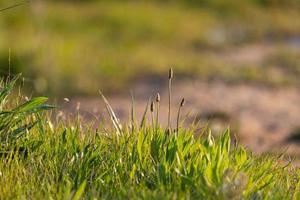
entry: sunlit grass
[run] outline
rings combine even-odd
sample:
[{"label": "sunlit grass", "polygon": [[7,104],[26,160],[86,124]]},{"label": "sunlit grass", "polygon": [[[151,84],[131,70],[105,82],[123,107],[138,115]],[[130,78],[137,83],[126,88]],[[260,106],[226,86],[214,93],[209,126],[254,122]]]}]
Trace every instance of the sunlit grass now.
[{"label": "sunlit grass", "polygon": [[[281,156],[271,155],[257,156],[240,146],[236,140],[231,140],[230,129],[225,130],[218,138],[213,138],[209,129],[198,130],[192,125],[187,128],[166,129],[156,124],[156,120],[148,121],[139,124],[137,119],[133,118],[129,126],[120,123],[117,119],[107,100],[103,97],[110,116],[115,128],[104,128],[103,124],[99,124],[99,128],[95,129],[80,120],[68,123],[61,120],[54,121],[47,113],[40,112],[51,107],[45,104],[45,98],[35,98],[24,103],[18,103],[6,97],[13,87],[14,81],[7,85],[2,85],[0,93],[0,99],[3,104],[0,114],[1,138],[9,138],[9,140],[1,140],[0,153],[0,199],[147,199],[300,199],[300,171],[290,163],[283,161]],[[160,112],[152,108],[149,112]],[[6,115],[20,116],[15,118]],[[153,106],[157,106],[158,100]]]}]

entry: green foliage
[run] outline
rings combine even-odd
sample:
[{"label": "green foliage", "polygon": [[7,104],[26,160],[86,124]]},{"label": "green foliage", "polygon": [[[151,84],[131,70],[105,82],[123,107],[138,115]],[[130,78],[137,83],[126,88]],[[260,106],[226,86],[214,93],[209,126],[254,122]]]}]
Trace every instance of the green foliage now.
[{"label": "green foliage", "polygon": [[[209,136],[195,138],[193,132],[182,130],[177,137],[173,135],[166,135],[164,131],[160,130],[155,133],[152,128],[145,128],[140,131],[129,133],[125,132],[120,135],[118,141],[113,132],[108,135],[103,133],[83,132],[77,129],[58,127],[53,132],[44,124],[44,143],[26,159],[22,158],[6,160],[0,165],[0,170],[6,181],[0,180],[1,189],[0,198],[39,198],[44,197],[48,199],[73,198],[77,199],[81,196],[85,198],[92,198],[92,197],[113,199],[128,198],[138,199],[149,198],[159,198],[163,196],[167,198],[234,199],[244,198],[249,199],[257,198],[272,199],[288,199],[294,195],[299,195],[297,190],[299,178],[296,185],[292,185],[293,176],[299,177],[299,171],[291,172],[289,168],[281,167],[273,156],[257,157],[248,153],[241,147],[232,147],[228,129],[219,139],[214,140]],[[13,187],[14,180],[18,180],[17,185]],[[295,186],[295,191],[290,189]]]},{"label": "green foliage", "polygon": [[[175,133],[166,134],[165,129],[145,123],[139,128],[132,129],[94,130],[78,121],[70,124],[58,122],[54,126],[48,116],[41,115],[38,125],[32,128],[27,136],[27,142],[42,141],[38,147],[29,147],[28,155],[24,157],[16,153],[0,157],[0,199],[140,199],[299,199],[300,175],[299,169],[294,168],[290,165],[284,166],[279,158],[272,156],[257,156],[253,155],[242,147],[232,143],[228,129],[218,138],[213,138],[209,130],[205,130],[197,137],[198,133],[188,129],[180,129]],[[12,109],[8,112],[3,111],[0,113],[11,113],[26,121],[24,116],[35,115],[39,111],[44,109],[45,98],[35,98]],[[16,80],[15,79],[1,90],[1,99],[9,103],[6,98]],[[16,123],[10,123],[8,132],[1,128],[1,134],[9,135],[19,127],[24,127]],[[10,143],[10,148],[18,147],[16,143]]]},{"label": "green foliage", "polygon": [[11,102],[7,100],[9,96],[13,90],[16,83],[20,76],[17,76],[6,85],[4,81],[1,81],[0,90],[0,151],[1,155],[4,154],[10,153],[9,151],[18,149],[22,148],[24,152],[26,147],[21,146],[25,144],[20,144],[19,140],[25,137],[29,130],[33,128],[40,120],[37,114],[42,111],[51,108],[51,106],[45,104],[47,98],[43,97],[39,97],[31,99],[25,102],[12,107]]}]

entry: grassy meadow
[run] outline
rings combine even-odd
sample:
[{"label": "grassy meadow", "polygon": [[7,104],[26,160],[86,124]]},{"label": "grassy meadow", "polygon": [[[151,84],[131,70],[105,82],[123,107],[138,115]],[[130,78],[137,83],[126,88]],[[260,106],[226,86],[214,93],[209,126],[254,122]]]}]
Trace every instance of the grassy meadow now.
[{"label": "grassy meadow", "polygon": [[[231,82],[246,82],[281,85],[286,84],[299,84],[299,53],[293,53],[290,49],[290,43],[295,42],[299,48],[300,20],[300,5],[298,0],[278,1],[274,0],[218,1],[187,1],[95,1],[53,1],[32,1],[25,5],[0,13],[0,71],[1,75],[7,75],[9,48],[11,52],[11,68],[13,73],[17,74],[22,72],[28,85],[39,93],[96,95],[97,88],[102,88],[105,92],[119,91],[130,86],[138,80],[150,75],[160,77],[171,65],[181,77],[188,77],[207,81],[216,79]],[[225,62],[229,52],[234,55],[242,47],[252,44],[268,45],[272,43],[271,49],[277,50],[258,63],[243,63]],[[0,1],[0,7],[5,7],[17,2],[12,0]]]},{"label": "grassy meadow", "polygon": [[[106,98],[102,96],[113,125],[109,128],[101,122],[96,129],[80,120],[80,115],[74,122],[65,122],[59,118],[53,119],[49,110],[55,107],[46,104],[47,98],[39,97],[28,99],[21,95],[10,97],[18,77],[7,83],[2,82],[0,93],[0,143],[0,199],[150,199],[281,199],[300,199],[300,170],[292,165],[289,161],[284,161],[282,155],[267,155],[256,156],[238,144],[228,129],[217,138],[212,137],[210,130],[205,128],[200,130],[192,124],[189,128],[180,128],[181,117],[179,113],[177,127],[167,128],[161,127],[158,120],[159,112],[158,105],[161,98],[157,98],[145,111],[145,113],[139,121],[135,116],[133,103],[132,108],[131,121],[126,125],[119,122]],[[152,116],[152,120],[147,120],[148,115]],[[185,105],[182,101],[180,109]]]},{"label": "grassy meadow", "polygon": [[[280,133],[282,126],[275,120],[286,117],[286,121],[297,121],[291,110],[297,108],[282,106],[288,104],[295,105],[300,84],[300,19],[300,0],[163,0],[34,0],[8,10],[0,11],[0,78],[0,125],[0,199],[170,199],[209,199],[214,200],[257,199],[300,199],[300,168],[285,151],[257,154],[239,143],[238,128],[222,130],[218,135],[209,125],[196,122],[196,117],[200,118],[204,106],[199,104],[196,109],[195,122],[187,125],[184,114],[185,99],[178,103],[176,110],[173,105],[181,93],[172,89],[173,69],[169,71],[169,88],[150,98],[142,116],[138,116],[135,98],[122,110],[129,110],[128,122],[120,122],[116,114],[124,114],[120,108],[116,113],[104,95],[119,94],[114,103],[122,107],[124,95],[131,87],[153,79],[160,86],[167,70],[172,66],[180,79],[198,80],[202,83],[217,82],[216,93],[229,91],[223,86],[228,83],[244,86],[254,84],[254,88],[240,87],[230,93],[221,93],[232,97],[224,104],[225,100],[216,94],[221,106],[214,109],[215,104],[207,104],[216,114],[228,118],[225,123],[231,123],[231,116],[222,110],[222,106],[231,108],[232,100],[235,108],[234,120],[245,119],[250,131],[267,129],[271,132]],[[86,118],[80,112],[80,104],[73,105],[77,97],[89,98],[93,96],[103,100],[102,107],[108,112],[105,118],[97,111],[89,113],[94,119]],[[287,86],[293,89],[290,93],[280,93],[275,89],[270,93],[266,90],[254,90],[262,86]],[[44,95],[65,100],[65,105],[52,105]],[[0,0],[0,9],[22,2],[14,0]],[[258,145],[263,146],[259,130],[255,135]],[[193,99],[194,103],[205,99],[200,93]],[[286,94],[288,101],[278,101],[279,94]],[[66,106],[72,106],[72,118],[64,112],[70,111]],[[269,144],[281,148],[278,139]],[[211,85],[200,85],[202,89],[212,89]],[[273,109],[270,98],[278,112],[266,112]],[[277,139],[278,135],[270,134],[266,138]],[[251,102],[238,104],[237,99]],[[196,93],[190,84],[190,95]],[[86,101],[85,103],[95,107],[100,106]],[[269,113],[275,113],[273,118],[269,118]],[[169,108],[162,108],[166,101]],[[255,104],[258,98],[261,104]]]}]

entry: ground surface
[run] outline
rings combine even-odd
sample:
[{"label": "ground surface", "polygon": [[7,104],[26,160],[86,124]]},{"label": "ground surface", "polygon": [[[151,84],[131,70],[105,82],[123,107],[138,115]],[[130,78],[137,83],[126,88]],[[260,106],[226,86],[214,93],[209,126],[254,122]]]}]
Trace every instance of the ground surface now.
[{"label": "ground surface", "polygon": [[[187,104],[185,109],[189,114],[188,121],[191,123],[194,118],[201,118],[204,126],[206,120],[220,124],[221,122],[221,127],[225,128],[226,124],[230,124],[238,130],[239,136],[243,144],[258,152],[270,150],[280,150],[279,148],[285,146],[291,146],[290,152],[295,153],[296,143],[287,141],[288,137],[299,127],[300,117],[300,88],[271,88],[247,85],[228,85],[221,83],[214,83],[192,82],[187,81],[174,84],[174,99],[173,103],[179,104],[181,97],[187,98]],[[75,108],[80,101],[80,111],[88,118],[94,118],[89,113],[97,114],[105,112],[100,97],[98,98],[80,98],[72,99],[70,105],[66,106],[69,109]],[[129,107],[131,103],[130,96],[122,96],[114,95],[108,97],[118,116],[124,121],[128,121],[129,111]],[[153,89],[147,85],[141,85],[135,89],[136,99],[136,107],[138,116],[141,116],[145,108],[147,98]],[[159,89],[162,94],[161,118],[166,124],[167,114],[167,94],[165,90]],[[176,105],[173,112],[177,111]]]},{"label": "ground surface", "polygon": [[[184,80],[175,76],[173,87],[173,120],[175,123],[178,104],[183,96],[187,101],[185,112],[188,116],[186,122],[190,123],[194,120],[200,120],[202,125],[210,122],[213,128],[218,130],[224,128],[229,124],[238,135],[242,143],[256,152],[277,151],[284,151],[287,147],[290,154],[299,156],[299,143],[297,143],[297,136],[291,139],[293,133],[299,134],[300,120],[300,88],[296,85],[267,86],[263,84],[231,83],[227,83],[223,81],[214,80],[207,82],[196,80]],[[167,114],[167,81],[160,78],[150,77],[149,79],[140,81],[126,90],[123,94],[111,94],[107,96],[119,117],[124,121],[128,121],[131,102],[131,98],[129,92],[131,88],[135,92],[137,116],[141,116],[150,95],[159,91],[162,97],[161,110],[161,118],[166,124]],[[255,66],[276,50],[272,45],[265,45],[253,44],[218,56],[222,59],[231,63],[241,63],[241,65],[253,63]],[[80,101],[80,112],[88,119],[93,119],[100,114],[105,112],[100,97],[83,98],[77,97],[73,97],[69,103],[62,102],[62,110],[68,112],[73,112]],[[300,48],[296,46],[293,51],[298,52]]]}]

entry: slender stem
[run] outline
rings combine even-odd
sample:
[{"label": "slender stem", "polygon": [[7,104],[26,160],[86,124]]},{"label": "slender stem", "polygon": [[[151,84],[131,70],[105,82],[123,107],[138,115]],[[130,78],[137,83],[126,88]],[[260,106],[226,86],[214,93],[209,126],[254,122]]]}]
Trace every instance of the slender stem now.
[{"label": "slender stem", "polygon": [[9,47],[9,51],[8,64],[8,82],[10,82],[11,70],[11,50]]},{"label": "slender stem", "polygon": [[136,113],[135,106],[135,99],[133,91],[131,91],[131,125],[132,133],[134,133],[136,124],[135,121],[136,118],[135,113]]},{"label": "slender stem", "polygon": [[171,92],[173,74],[173,70],[171,67],[169,70],[169,84],[168,88],[169,94],[169,105],[168,120],[168,134],[171,134],[172,131],[171,126],[171,104],[172,90]]},{"label": "slender stem", "polygon": [[156,104],[156,121],[155,123],[156,133],[159,127],[159,116],[160,102],[160,95],[158,92],[156,95],[156,100],[155,98]]},{"label": "slender stem", "polygon": [[171,88],[172,84],[172,80],[173,79],[169,78],[169,103],[168,107],[169,105],[168,112],[168,129],[172,130],[171,129],[171,97],[172,93]]},{"label": "slender stem", "polygon": [[154,112],[151,112],[151,118],[152,122],[153,132],[156,128],[155,127]]},{"label": "slender stem", "polygon": [[161,103],[157,102],[156,115],[156,121],[155,126],[156,124],[156,132],[158,130],[159,126],[159,112],[160,104]]},{"label": "slender stem", "polygon": [[153,131],[155,129],[155,125],[154,114],[154,102],[152,101],[150,106],[151,116]]},{"label": "slender stem", "polygon": [[185,99],[184,97],[181,101],[181,102],[179,106],[177,118],[177,123],[176,132],[178,135],[179,130],[180,116],[182,107],[185,105]]},{"label": "slender stem", "polygon": [[180,121],[181,107],[182,109],[181,105],[178,110],[177,121],[176,131],[177,135],[179,131],[179,125]]},{"label": "slender stem", "polygon": [[16,4],[3,8],[0,9],[0,13],[1,12],[14,8],[21,6],[27,3],[30,3],[30,1],[26,1]]}]

